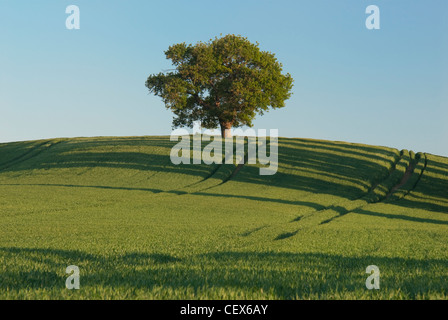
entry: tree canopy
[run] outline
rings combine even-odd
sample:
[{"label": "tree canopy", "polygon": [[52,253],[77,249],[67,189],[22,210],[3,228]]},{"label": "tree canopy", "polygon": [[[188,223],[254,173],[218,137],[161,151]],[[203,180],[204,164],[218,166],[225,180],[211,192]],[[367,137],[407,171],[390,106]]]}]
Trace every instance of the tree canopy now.
[{"label": "tree canopy", "polygon": [[253,126],[252,122],[257,114],[262,115],[270,109],[281,108],[285,106],[285,101],[290,97],[293,84],[293,80],[290,74],[282,74],[282,64],[278,62],[274,54],[259,49],[259,43],[253,44],[245,37],[233,35],[227,35],[223,37],[212,39],[205,43],[201,41],[194,45],[183,43],[173,45],[165,52],[166,58],[171,60],[175,67],[174,71],[152,75],[147,78],[146,85],[150,92],[162,98],[166,107],[174,112],[173,127],[192,127],[194,121],[200,121],[203,128],[214,129],[220,126],[223,138],[227,129],[243,126]]}]

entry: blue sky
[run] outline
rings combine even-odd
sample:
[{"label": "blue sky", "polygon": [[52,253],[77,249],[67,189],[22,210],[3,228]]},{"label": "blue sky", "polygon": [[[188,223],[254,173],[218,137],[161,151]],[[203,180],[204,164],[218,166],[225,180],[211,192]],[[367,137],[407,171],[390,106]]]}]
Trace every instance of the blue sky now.
[{"label": "blue sky", "polygon": [[[100,1],[0,0],[0,142],[59,137],[102,136],[170,135],[172,116],[158,97],[149,95],[144,83],[148,75],[171,68],[163,53],[169,45],[181,42],[194,43],[207,40],[221,34],[240,34],[260,43],[261,49],[273,52],[295,80],[292,99],[288,100],[285,108],[269,112],[255,121],[255,129],[278,128],[280,136],[336,140],[387,146],[448,156],[448,1],[364,0],[299,0],[179,1]],[[378,5],[381,16],[381,30],[369,30],[365,27],[366,7],[371,4]],[[80,30],[67,30],[65,8],[72,3],[80,8]]]}]

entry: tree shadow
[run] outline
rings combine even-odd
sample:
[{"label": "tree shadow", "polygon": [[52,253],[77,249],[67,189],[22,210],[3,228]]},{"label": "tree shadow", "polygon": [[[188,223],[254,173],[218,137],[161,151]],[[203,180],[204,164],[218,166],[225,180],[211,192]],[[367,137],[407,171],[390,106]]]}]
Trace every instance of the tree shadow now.
[{"label": "tree shadow", "polygon": [[416,186],[409,194],[395,202],[393,200],[393,204],[404,207],[443,213],[448,213],[448,158],[446,164],[436,160],[438,158],[443,158],[430,155],[427,157],[426,166]]},{"label": "tree shadow", "polygon": [[[350,200],[357,199],[365,195],[378,183],[387,178],[390,173],[388,168],[393,167],[398,158],[399,150],[362,145],[313,140],[280,138],[278,153],[280,170],[274,176],[260,176],[259,167],[252,165],[245,165],[230,181],[244,182],[254,186],[269,187],[277,187],[290,190],[292,197],[297,190],[298,197],[303,197],[303,191],[313,194],[330,195]],[[27,170],[63,168],[95,168],[128,169],[144,172],[150,171],[154,173],[180,174],[199,177],[199,182],[209,179],[219,169],[219,165],[172,165],[169,153],[176,142],[172,142],[166,137],[99,138],[71,139],[60,140],[58,144],[34,157],[30,158],[6,168],[0,172],[16,172]],[[448,180],[436,177],[432,173],[448,177],[448,165],[439,161],[434,157],[430,157],[426,169],[415,190],[427,196],[448,199]],[[321,204],[300,199],[294,200],[287,200],[277,197],[264,197],[236,192],[235,194],[220,194],[209,190],[195,194],[218,197],[230,197],[288,204],[306,205],[316,210],[325,209]],[[78,179],[76,183],[55,183],[50,185],[75,188],[79,187],[146,191],[156,193],[160,192],[160,186],[154,188],[150,179],[139,187],[125,186],[90,185],[81,183],[83,179]],[[448,205],[417,199],[408,196],[393,203],[401,206],[448,213]],[[16,152],[21,144],[13,144],[8,154]],[[186,194],[169,188],[163,191],[175,194]],[[31,148],[30,143],[24,143],[24,149]],[[43,140],[38,146],[47,142]],[[120,172],[113,173],[119,176]],[[48,185],[44,183],[36,185]]]},{"label": "tree shadow", "polygon": [[[348,199],[355,199],[368,192],[375,184],[389,176],[389,169],[398,159],[398,151],[393,149],[387,150],[362,145],[356,146],[348,145],[344,146],[331,142],[321,142],[310,140],[279,138],[278,161],[280,169],[274,176],[259,176],[257,167],[251,166],[245,166],[235,178],[236,181],[284,188],[339,196]],[[378,151],[378,155],[368,154],[374,151]]]},{"label": "tree shadow", "polygon": [[[131,138],[109,138],[105,137],[92,140],[79,138],[64,140],[48,150],[43,149],[33,157],[26,157],[24,160],[4,169],[0,168],[0,173],[11,172],[18,172],[26,170],[41,170],[62,169],[79,168],[86,169],[99,168],[122,169],[129,169],[141,171],[150,171],[160,173],[177,173],[205,178],[219,166],[215,164],[209,165],[202,164],[198,165],[175,165],[171,162],[170,155],[170,150],[177,143],[170,141],[169,137]],[[0,163],[4,156],[0,153]],[[134,151],[139,150],[147,148],[145,151]]]},{"label": "tree shadow", "polygon": [[[423,210],[447,214],[448,212],[448,203],[447,205],[436,203],[432,201],[428,200],[427,201],[423,201],[417,198],[415,200],[413,195],[412,195],[405,197],[395,202],[393,202],[393,204],[399,206],[414,209],[421,209]],[[434,195],[430,193],[429,195]]]},{"label": "tree shadow", "polygon": [[[187,299],[192,297],[185,293],[187,288],[209,296],[221,292],[234,292],[246,294],[265,292],[268,298],[281,299],[334,298],[337,294],[348,295],[352,298],[390,298],[390,293],[395,292],[399,298],[412,299],[431,296],[433,294],[446,295],[446,285],[448,278],[448,261],[444,259],[431,259],[421,260],[406,258],[391,258],[371,256],[353,257],[315,253],[241,252],[220,252],[193,255],[182,259],[165,254],[136,252],[123,255],[96,255],[78,251],[32,248],[0,248],[0,253],[6,261],[20,261],[20,265],[9,265],[0,275],[3,290],[13,291],[20,290],[52,290],[55,299],[60,298],[61,291],[65,290],[65,268],[69,265],[77,265],[80,269],[80,277],[82,290],[101,292],[101,288],[112,288],[119,297],[121,291],[140,289],[146,292],[162,289],[172,293],[178,291],[176,298]],[[376,293],[370,293],[365,287],[366,275],[365,270],[368,265],[377,265],[381,272],[381,289]],[[132,299],[138,296],[127,296]]]},{"label": "tree shadow", "polygon": [[[149,188],[144,188],[122,187],[106,186],[86,185],[82,185],[60,184],[15,184],[10,183],[6,184],[0,184],[0,186],[28,186],[51,187],[74,188],[91,188],[98,189],[113,190],[136,191],[142,191],[154,193],[158,193],[165,192],[165,191],[161,189]],[[173,191],[166,191],[169,192],[179,194],[183,194],[185,193]]]},{"label": "tree shadow", "polygon": [[372,216],[390,219],[398,219],[406,221],[435,224],[442,225],[448,225],[448,221],[434,219],[426,218],[422,218],[410,216],[399,214],[390,214],[374,212],[372,211],[359,208],[360,209],[355,209],[353,212],[357,214],[367,215]]}]

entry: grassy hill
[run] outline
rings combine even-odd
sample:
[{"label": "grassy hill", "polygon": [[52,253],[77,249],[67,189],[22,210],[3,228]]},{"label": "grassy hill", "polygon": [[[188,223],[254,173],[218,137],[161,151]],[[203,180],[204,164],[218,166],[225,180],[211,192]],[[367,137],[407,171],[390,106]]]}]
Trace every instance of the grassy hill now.
[{"label": "grassy hill", "polygon": [[[86,298],[131,299],[330,299],[448,299],[448,158],[376,146],[304,139],[279,138],[279,170],[274,176],[259,176],[258,165],[173,165],[170,160],[170,151],[175,142],[170,142],[169,137],[132,137],[113,138],[58,139],[0,144],[0,299],[82,299]],[[76,264],[81,270],[81,290],[67,290],[65,268]],[[367,290],[365,284],[368,265],[377,265],[381,273],[380,290]]]}]

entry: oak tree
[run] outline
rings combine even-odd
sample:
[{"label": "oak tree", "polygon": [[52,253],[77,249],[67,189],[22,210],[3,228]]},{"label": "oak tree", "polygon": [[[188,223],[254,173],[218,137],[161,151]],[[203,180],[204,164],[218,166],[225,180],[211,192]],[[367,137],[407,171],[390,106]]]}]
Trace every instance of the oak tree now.
[{"label": "oak tree", "polygon": [[282,74],[282,64],[278,62],[274,54],[266,51],[261,51],[258,43],[254,44],[244,37],[233,35],[227,35],[220,38],[211,39],[207,42],[199,42],[195,45],[183,43],[173,45],[165,52],[166,58],[170,59],[175,68],[170,71],[149,76],[146,82],[146,86],[150,92],[162,98],[166,108],[171,110],[176,115],[173,119],[173,127],[192,127],[195,121],[200,121],[203,128],[211,129],[221,128],[222,137],[230,136],[230,129],[234,127],[247,126],[252,127],[252,122],[257,114],[262,114],[272,108],[281,108],[285,106],[285,101],[290,97],[293,84],[293,80],[290,74]]}]

